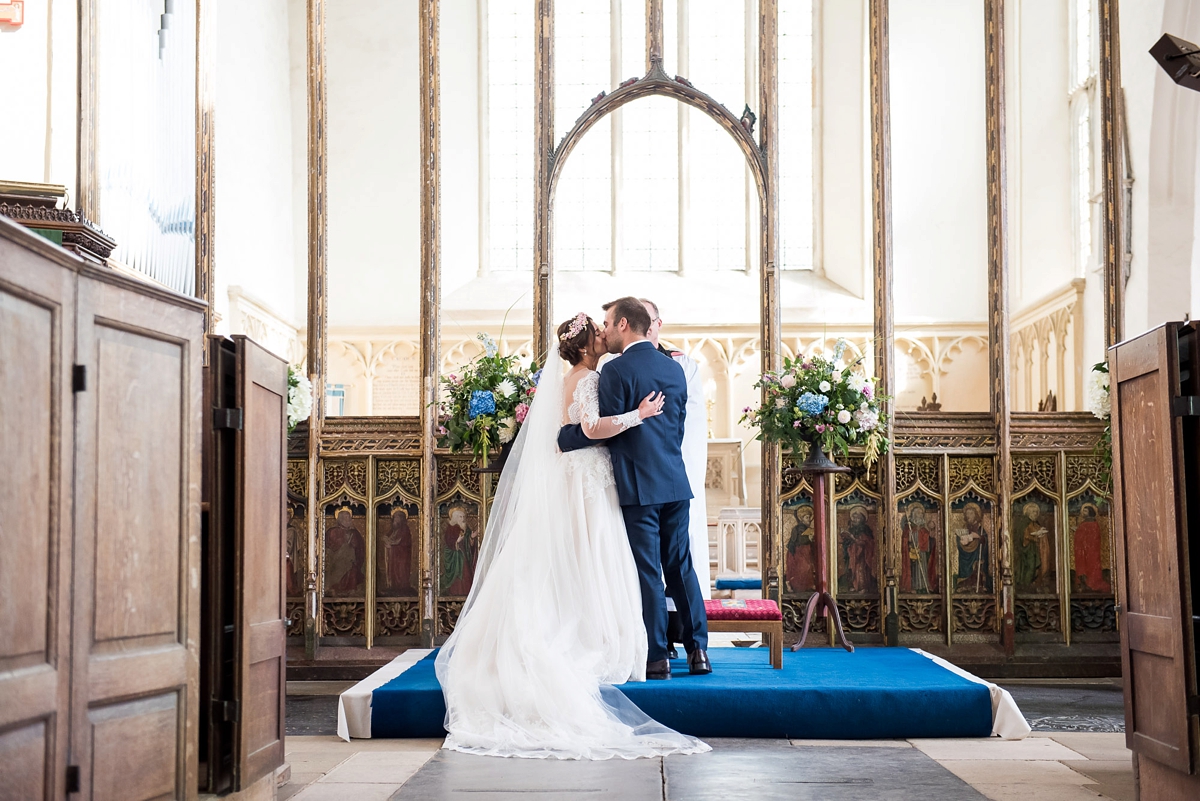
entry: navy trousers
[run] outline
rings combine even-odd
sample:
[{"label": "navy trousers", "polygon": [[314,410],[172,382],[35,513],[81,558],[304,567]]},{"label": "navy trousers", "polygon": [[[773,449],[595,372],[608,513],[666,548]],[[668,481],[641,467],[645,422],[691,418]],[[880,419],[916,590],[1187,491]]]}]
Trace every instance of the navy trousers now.
[{"label": "navy trousers", "polygon": [[674,600],[683,629],[682,641],[689,654],[697,648],[708,650],[707,621],[703,597],[691,559],[688,531],[690,499],[649,506],[623,506],[622,510],[631,547],[637,568],[642,599],[643,617],[648,639],[647,661],[652,662],[668,659],[666,594]]}]

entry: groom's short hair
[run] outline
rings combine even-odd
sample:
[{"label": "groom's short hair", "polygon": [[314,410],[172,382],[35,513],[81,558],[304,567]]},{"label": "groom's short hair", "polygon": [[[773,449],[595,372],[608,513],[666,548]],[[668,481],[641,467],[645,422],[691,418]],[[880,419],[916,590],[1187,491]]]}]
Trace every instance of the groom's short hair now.
[{"label": "groom's short hair", "polygon": [[614,322],[619,322],[621,318],[625,318],[631,330],[640,335],[644,336],[647,332],[651,323],[650,315],[641,301],[635,297],[627,296],[603,305],[602,309],[607,313],[610,309],[614,309]]}]

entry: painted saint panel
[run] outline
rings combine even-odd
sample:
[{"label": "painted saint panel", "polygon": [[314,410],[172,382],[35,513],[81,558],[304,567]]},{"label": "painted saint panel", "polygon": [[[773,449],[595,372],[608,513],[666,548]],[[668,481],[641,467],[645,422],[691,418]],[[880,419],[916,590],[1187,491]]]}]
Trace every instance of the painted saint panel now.
[{"label": "painted saint panel", "polygon": [[366,509],[361,503],[327,504],[325,512],[324,555],[324,594],[328,597],[351,597],[360,598],[365,596],[366,556]]},{"label": "painted saint panel", "polygon": [[479,504],[458,496],[442,502],[438,505],[439,594],[443,596],[466,596],[471,588],[483,533],[479,520]]},{"label": "painted saint panel", "polygon": [[920,594],[940,594],[942,585],[943,544],[940,502],[923,492],[916,492],[898,502],[901,533],[901,573],[900,588],[902,592]]},{"label": "painted saint panel", "polygon": [[1055,546],[1057,537],[1056,502],[1041,492],[1036,490],[1014,501],[1011,515],[1014,557],[1014,583],[1018,592],[1043,593],[1053,593],[1056,589],[1057,564]]},{"label": "painted saint panel", "polygon": [[876,595],[879,590],[879,525],[877,500],[856,490],[837,502],[837,545],[838,551],[837,574],[839,595]]},{"label": "painted saint panel", "polygon": [[308,547],[307,538],[307,511],[304,503],[294,501],[289,497],[287,504],[287,516],[285,550],[285,572],[286,594],[287,598],[301,598],[305,591]]},{"label": "painted saint panel", "polygon": [[399,502],[380,504],[377,508],[376,537],[376,597],[408,597],[417,595],[419,558],[419,512],[416,504]]},{"label": "painted saint panel", "polygon": [[783,515],[785,535],[785,590],[790,593],[807,593],[816,590],[816,565],[814,517],[811,499],[807,494],[798,495],[785,506]]},{"label": "painted saint panel", "polygon": [[992,564],[995,551],[995,507],[991,500],[971,492],[951,502],[950,525],[951,530],[950,573],[953,583],[953,590],[956,595],[987,595],[993,593],[993,577]]},{"label": "painted saint panel", "polygon": [[1098,595],[1109,596],[1113,595],[1112,578],[1112,563],[1109,508],[1090,491],[1074,497],[1068,503],[1068,527],[1070,531],[1071,586],[1073,595]]}]

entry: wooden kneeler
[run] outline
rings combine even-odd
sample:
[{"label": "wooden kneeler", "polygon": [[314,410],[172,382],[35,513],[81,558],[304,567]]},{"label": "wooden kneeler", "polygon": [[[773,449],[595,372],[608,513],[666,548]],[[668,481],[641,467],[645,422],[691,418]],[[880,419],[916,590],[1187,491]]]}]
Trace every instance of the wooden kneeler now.
[{"label": "wooden kneeler", "polygon": [[782,669],[783,632],[781,611],[775,601],[759,599],[715,599],[705,601],[709,632],[755,632],[762,633],[769,647],[771,664],[774,669]]}]

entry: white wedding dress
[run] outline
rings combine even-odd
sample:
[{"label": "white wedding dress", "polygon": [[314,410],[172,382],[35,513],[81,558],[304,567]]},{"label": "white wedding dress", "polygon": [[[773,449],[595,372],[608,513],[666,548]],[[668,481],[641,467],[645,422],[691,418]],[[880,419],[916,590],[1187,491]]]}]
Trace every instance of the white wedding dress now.
[{"label": "white wedding dress", "polygon": [[[473,585],[453,632],[438,654],[435,668],[446,701],[446,748],[483,755],[571,759],[630,758],[709,751],[707,744],[656,723],[611,684],[645,680],[647,645],[635,565],[624,527],[607,449],[598,445],[563,455],[557,451],[557,435],[563,416],[563,380],[556,348],[549,358],[532,405],[501,476],[487,525]],[[596,391],[598,373],[581,377],[568,412],[569,420],[595,426],[599,421]],[[631,419],[606,418],[606,424],[620,431]]]}]

